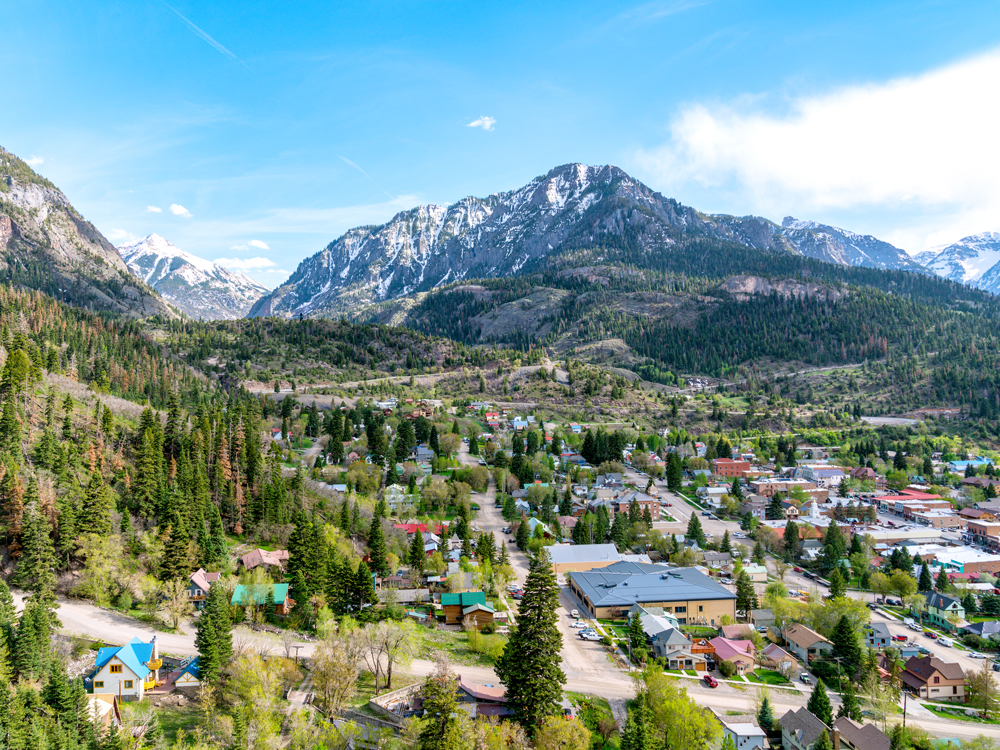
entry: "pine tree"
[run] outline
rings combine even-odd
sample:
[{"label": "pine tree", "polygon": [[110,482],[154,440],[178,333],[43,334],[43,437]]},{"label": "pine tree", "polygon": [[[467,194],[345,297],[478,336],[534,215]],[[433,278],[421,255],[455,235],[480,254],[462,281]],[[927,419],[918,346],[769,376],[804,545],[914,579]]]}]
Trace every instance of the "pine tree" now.
[{"label": "pine tree", "polygon": [[2,412],[0,416],[0,453],[8,453],[17,460],[20,460],[21,448],[21,425],[16,413],[13,396],[8,396],[4,401]]},{"label": "pine tree", "polygon": [[91,475],[83,500],[80,513],[77,520],[77,530],[81,533],[92,533],[102,536],[108,536],[112,530],[112,516],[115,506],[114,493],[105,483],[99,471],[95,470]]},{"label": "pine tree", "polygon": [[680,491],[682,484],[683,472],[680,458],[676,452],[671,452],[668,457],[667,464],[667,479],[668,489],[674,492]]},{"label": "pine tree", "polygon": [[837,716],[840,717],[846,716],[852,720],[860,722],[863,717],[861,704],[856,694],[853,680],[847,680],[843,690],[841,694],[842,704],[838,710]]},{"label": "pine tree", "polygon": [[817,679],[817,682],[807,703],[807,710],[829,727],[832,723],[832,708],[824,685],[822,679]]},{"label": "pine tree", "polygon": [[231,623],[229,617],[229,601],[223,586],[212,586],[207,593],[204,605],[196,623],[195,645],[199,653],[199,664],[202,680],[209,684],[216,685],[221,678],[223,671],[232,657],[232,646]]},{"label": "pine tree", "polygon": [[774,720],[773,707],[769,697],[765,692],[757,717],[759,725],[765,732],[770,733],[774,727]]},{"label": "pine tree", "polygon": [[352,589],[353,593],[353,602],[359,613],[366,605],[375,604],[378,600],[374,587],[374,583],[371,570],[365,562],[360,560],[355,575]]},{"label": "pine tree", "polygon": [[686,539],[696,541],[699,547],[705,547],[706,543],[706,539],[699,517],[696,512],[692,512],[687,529],[686,535]]},{"label": "pine tree", "polygon": [[387,551],[381,519],[377,513],[373,517],[370,525],[368,537],[369,557],[371,561],[371,568],[379,576],[384,577],[388,575],[389,571],[387,557]]},{"label": "pine tree", "polygon": [[745,612],[748,618],[751,610],[758,608],[757,596],[752,582],[745,570],[740,572],[736,582],[736,608]]},{"label": "pine tree", "polygon": [[798,559],[801,545],[801,541],[798,528],[794,521],[788,521],[786,525],[783,537],[785,549],[785,555],[786,559],[792,561]]},{"label": "pine tree", "polygon": [[415,532],[411,541],[407,562],[413,573],[417,576],[422,575],[426,558],[422,533],[419,528]]},{"label": "pine tree", "polygon": [[[55,571],[57,564],[54,547],[51,536],[51,527],[48,520],[39,510],[37,501],[30,503],[26,510],[22,538],[24,552],[18,563],[13,580],[16,584],[29,591],[54,596],[56,581]],[[37,497],[37,480],[32,480]]]},{"label": "pine tree", "polygon": [[841,571],[840,565],[834,567],[828,578],[829,582],[829,598],[833,599],[845,596],[846,592],[846,582]]},{"label": "pine tree", "polygon": [[766,557],[764,548],[760,540],[758,539],[755,544],[752,556],[756,564],[764,566],[766,562]]},{"label": "pine tree", "polygon": [[535,559],[531,561],[518,616],[518,626],[509,639],[495,669],[497,676],[506,687],[506,701],[519,721],[533,733],[545,717],[556,713],[561,699],[565,676],[560,667],[561,662],[562,637],[557,625],[557,609],[559,605],[559,590],[548,553],[543,548]]},{"label": "pine tree", "polygon": [[833,655],[842,658],[842,663],[849,676],[861,666],[863,654],[857,633],[848,615],[842,615],[835,626],[830,639],[833,646]]},{"label": "pine tree", "polygon": [[932,590],[934,586],[934,583],[930,569],[927,562],[923,561],[918,583],[918,590],[921,592],[928,592]]},{"label": "pine tree", "polygon": [[[833,746],[828,733],[827,729],[823,729],[815,743],[812,747],[812,750],[833,750]],[[831,722],[824,722],[828,724]]]},{"label": "pine tree", "polygon": [[642,625],[640,616],[637,610],[631,617],[629,623],[629,644],[633,661],[638,664],[645,662],[645,656],[647,649],[646,635]]},{"label": "pine tree", "polygon": [[515,540],[518,548],[522,551],[526,549],[530,538],[530,534],[527,521],[522,520],[519,525],[515,536]]},{"label": "pine tree", "polygon": [[728,529],[725,531],[719,547],[719,551],[725,553],[732,553],[732,547],[728,531]]},{"label": "pine tree", "polygon": [[941,593],[946,593],[951,590],[952,585],[945,569],[942,567],[937,577],[936,586],[937,591]]}]

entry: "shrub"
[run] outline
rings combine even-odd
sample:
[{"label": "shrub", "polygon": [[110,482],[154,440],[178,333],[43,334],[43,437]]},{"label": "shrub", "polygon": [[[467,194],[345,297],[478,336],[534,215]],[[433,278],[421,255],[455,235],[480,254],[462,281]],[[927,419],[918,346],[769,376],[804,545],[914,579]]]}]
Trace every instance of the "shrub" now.
[{"label": "shrub", "polygon": [[489,622],[484,625],[481,630],[481,634],[487,635],[495,633],[497,629],[497,625],[493,622]]},{"label": "shrub", "polygon": [[737,672],[737,668],[734,662],[730,660],[725,660],[719,664],[719,670],[722,674],[724,678],[730,678]]}]

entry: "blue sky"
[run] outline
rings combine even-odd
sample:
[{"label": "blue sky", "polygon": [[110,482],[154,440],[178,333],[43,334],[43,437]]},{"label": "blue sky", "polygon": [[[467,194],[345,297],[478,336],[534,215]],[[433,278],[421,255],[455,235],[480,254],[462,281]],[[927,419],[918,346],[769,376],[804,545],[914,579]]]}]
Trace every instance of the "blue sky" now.
[{"label": "blue sky", "polygon": [[653,187],[703,211],[812,218],[891,240],[911,253],[976,232],[1000,229],[1000,149],[995,138],[1000,41],[995,4],[984,2],[761,2],[669,0],[640,3],[476,3],[393,1],[379,3],[161,2],[157,0],[110,2],[35,0],[5,7],[0,66],[5,71],[0,144],[31,162],[116,244],[155,231],[187,251],[240,268],[269,287],[351,226],[383,222],[405,207],[512,189],[562,163],[617,164]]}]

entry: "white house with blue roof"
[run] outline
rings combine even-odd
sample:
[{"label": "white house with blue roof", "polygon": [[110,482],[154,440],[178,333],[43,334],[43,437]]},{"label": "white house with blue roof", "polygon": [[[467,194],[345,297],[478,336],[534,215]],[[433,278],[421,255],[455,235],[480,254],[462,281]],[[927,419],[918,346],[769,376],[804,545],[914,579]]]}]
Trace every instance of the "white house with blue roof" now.
[{"label": "white house with blue roof", "polygon": [[182,663],[174,683],[176,688],[193,688],[201,686],[199,662],[199,656],[194,656]]},{"label": "white house with blue roof", "polygon": [[94,669],[85,680],[85,684],[90,692],[99,693],[112,693],[120,699],[135,700],[142,700],[146,691],[156,686],[159,680],[159,671],[163,661],[159,658],[155,635],[149,644],[136,637],[123,647],[105,647],[98,650]]}]

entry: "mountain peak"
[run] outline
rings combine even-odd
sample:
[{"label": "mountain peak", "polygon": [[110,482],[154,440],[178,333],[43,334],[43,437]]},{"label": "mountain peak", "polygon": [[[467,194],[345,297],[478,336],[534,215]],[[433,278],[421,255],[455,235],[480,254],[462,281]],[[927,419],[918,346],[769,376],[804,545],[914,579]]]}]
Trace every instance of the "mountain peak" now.
[{"label": "mountain peak", "polygon": [[131,272],[158,291],[177,308],[196,319],[229,319],[243,317],[257,300],[269,291],[242,273],[231,271],[213,262],[183,251],[158,234],[153,233],[133,242],[120,245],[118,250]]}]

